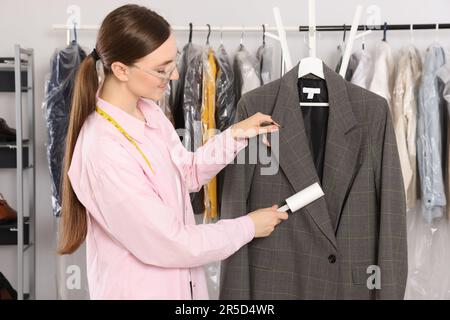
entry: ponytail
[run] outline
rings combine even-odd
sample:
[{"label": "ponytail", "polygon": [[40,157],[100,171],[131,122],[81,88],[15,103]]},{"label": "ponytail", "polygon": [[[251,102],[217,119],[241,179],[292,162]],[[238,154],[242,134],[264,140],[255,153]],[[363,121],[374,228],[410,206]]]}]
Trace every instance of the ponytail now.
[{"label": "ponytail", "polygon": [[96,58],[91,54],[84,59],[80,66],[76,76],[75,85],[73,93],[69,125],[66,140],[66,146],[63,164],[62,187],[62,203],[59,232],[58,254],[72,254],[84,242],[87,232],[87,215],[86,210],[75,194],[68,177],[68,173],[76,142],[82,126],[89,115],[95,111],[96,99],[96,93],[99,86],[96,68]]}]

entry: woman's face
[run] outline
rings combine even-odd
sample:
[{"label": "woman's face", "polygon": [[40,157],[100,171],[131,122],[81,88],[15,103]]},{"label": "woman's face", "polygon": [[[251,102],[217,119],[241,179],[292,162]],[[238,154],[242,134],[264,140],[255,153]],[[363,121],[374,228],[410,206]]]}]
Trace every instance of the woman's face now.
[{"label": "woman's face", "polygon": [[142,58],[132,65],[128,66],[128,77],[127,85],[130,91],[137,96],[155,100],[159,100],[163,97],[168,85],[169,81],[178,79],[177,60],[178,52],[175,39],[172,33],[169,38],[159,47],[148,55]]}]

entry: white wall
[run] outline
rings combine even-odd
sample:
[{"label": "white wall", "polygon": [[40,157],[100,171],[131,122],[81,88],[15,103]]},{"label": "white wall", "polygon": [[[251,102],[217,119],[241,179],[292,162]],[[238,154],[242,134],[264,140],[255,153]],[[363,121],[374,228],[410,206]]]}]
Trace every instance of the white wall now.
[{"label": "white wall", "polygon": [[[37,299],[51,299],[56,297],[55,283],[56,263],[54,254],[55,242],[55,226],[51,211],[49,175],[45,150],[46,134],[41,108],[44,91],[44,78],[49,73],[50,58],[55,49],[65,46],[65,32],[52,30],[51,25],[57,23],[65,23],[67,18],[66,7],[72,4],[80,6],[82,24],[99,24],[107,13],[128,1],[111,0],[105,1],[77,0],[0,0],[0,56],[12,56],[14,43],[35,49],[36,77],[37,189]],[[197,25],[223,25],[252,26],[267,23],[273,26],[272,6],[280,6],[285,25],[307,24],[307,0],[288,1],[258,0],[235,0],[219,1],[215,0],[187,1],[158,0],[160,1],[132,1],[155,9],[173,25],[187,25],[190,21]],[[390,23],[450,23],[450,2],[443,0],[404,0],[400,1],[384,0],[349,0],[343,1],[317,0],[317,24],[351,24],[355,7],[359,3],[366,7],[373,4],[378,5],[381,10],[381,20]],[[333,68],[337,60],[336,48],[342,38],[342,32],[322,33],[318,36],[318,55]],[[13,248],[0,248],[0,269],[15,284],[15,258]],[[7,198],[12,206],[16,205],[14,173],[1,171],[0,176],[0,190]],[[289,33],[288,38],[294,62],[307,53],[303,34]],[[6,119],[10,124],[14,125],[14,95],[0,94],[0,116]],[[409,42],[409,31],[388,31],[388,40],[396,49]],[[435,31],[415,31],[415,43],[423,50],[435,37]],[[78,35],[79,43],[91,50],[95,43],[95,31],[81,31]],[[261,33],[246,33],[244,43],[253,51],[261,42]],[[224,42],[231,54],[238,45],[240,34],[224,34]],[[450,46],[450,30],[441,30],[438,37],[445,46]],[[183,32],[176,33],[180,47],[187,41],[187,34]],[[206,34],[197,32],[194,36],[194,42],[204,43]],[[365,40],[370,48],[370,42],[380,39],[381,33],[377,32]],[[211,42],[214,47],[219,44],[219,35],[213,32]],[[364,15],[362,23],[367,19]]]}]

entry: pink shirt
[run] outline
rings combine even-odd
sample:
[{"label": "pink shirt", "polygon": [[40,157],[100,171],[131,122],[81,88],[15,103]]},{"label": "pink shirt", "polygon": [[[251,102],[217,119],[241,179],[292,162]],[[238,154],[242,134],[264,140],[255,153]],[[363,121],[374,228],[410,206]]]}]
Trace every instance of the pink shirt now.
[{"label": "pink shirt", "polygon": [[133,137],[152,165],[153,173],[136,147],[109,122],[96,112],[90,115],[83,125],[77,141],[68,175],[72,186],[78,198],[86,208],[88,217],[87,250],[87,265],[90,294],[92,299],[191,299],[190,279],[192,280],[193,299],[209,299],[203,265],[215,261],[223,260],[254,238],[254,224],[248,216],[220,221],[213,224],[196,225],[188,192],[197,191],[223,168],[234,159],[237,153],[248,145],[247,139],[233,139],[230,128],[217,135],[194,153],[186,151],[173,126],[156,104],[150,100],[140,99],[138,105],[147,119],[145,123],[98,97],[97,105],[114,119]]}]

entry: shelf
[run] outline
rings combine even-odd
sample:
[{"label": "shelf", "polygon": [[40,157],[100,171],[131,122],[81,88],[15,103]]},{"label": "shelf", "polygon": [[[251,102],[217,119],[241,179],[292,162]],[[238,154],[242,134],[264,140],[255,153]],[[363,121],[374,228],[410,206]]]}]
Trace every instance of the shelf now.
[{"label": "shelf", "polygon": [[[23,217],[23,227],[24,245],[19,247],[17,243],[18,232],[17,221],[7,224],[0,224],[0,247],[14,245],[17,252],[17,294],[19,300],[29,300],[35,298],[35,290],[36,276],[35,272],[36,262],[36,247],[34,238],[36,229],[36,176],[34,167],[35,159],[34,150],[35,140],[22,139],[22,148],[18,148],[16,141],[8,142],[0,142],[0,169],[16,169],[17,179],[16,186],[18,207],[17,212],[18,217]],[[15,93],[15,101],[16,121],[22,128],[16,128],[19,130],[27,128],[33,138],[35,134],[35,121],[34,76],[35,72],[34,63],[34,49],[24,49],[17,43],[14,47],[14,57],[0,57],[0,92]],[[31,120],[24,126],[22,111],[24,107],[23,100],[23,92],[28,94],[25,100],[30,112]],[[23,159],[23,170],[17,171],[17,155]],[[25,199],[25,186],[31,187],[29,191],[30,203]],[[25,271],[25,251],[29,258],[29,271]],[[33,168],[29,177],[25,177],[22,171]],[[29,277],[30,289],[25,289],[24,284]],[[25,208],[30,208],[29,217],[24,217]],[[17,74],[15,62],[20,62],[17,66]],[[16,76],[18,81],[16,87]]]},{"label": "shelf", "polygon": [[[17,234],[18,230],[17,225],[17,221],[13,222],[0,224],[0,246],[17,245]],[[24,217],[24,245],[29,245],[29,237],[30,233],[29,231],[30,227],[29,222],[29,217]]]},{"label": "shelf", "polygon": [[[0,92],[15,92],[15,71],[14,58],[0,58]],[[22,62],[20,67],[21,71],[21,91],[26,92],[31,89],[28,83],[28,69],[29,65],[26,60],[21,60]]]},{"label": "shelf", "polygon": [[[16,143],[6,142],[2,142],[0,145],[0,168],[5,169],[12,169],[17,168],[17,147]],[[29,140],[24,140],[22,148],[22,164],[24,168],[30,168],[29,153]]]},{"label": "shelf", "polygon": [[[15,142],[0,142],[0,148],[6,147],[11,148],[17,149],[17,143]],[[22,142],[23,146],[28,146],[30,141],[28,140],[30,139],[23,139]]]}]

